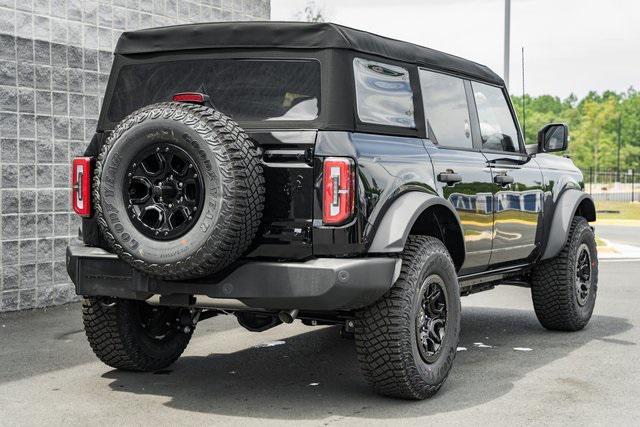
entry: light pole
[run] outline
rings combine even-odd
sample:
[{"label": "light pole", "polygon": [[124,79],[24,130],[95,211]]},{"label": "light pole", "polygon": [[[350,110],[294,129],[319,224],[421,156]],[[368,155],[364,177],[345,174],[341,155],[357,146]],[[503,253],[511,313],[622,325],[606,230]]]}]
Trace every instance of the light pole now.
[{"label": "light pole", "polygon": [[505,84],[508,89],[509,83],[509,73],[510,51],[510,8],[511,0],[505,0],[505,7],[504,40],[504,72],[503,76]]}]

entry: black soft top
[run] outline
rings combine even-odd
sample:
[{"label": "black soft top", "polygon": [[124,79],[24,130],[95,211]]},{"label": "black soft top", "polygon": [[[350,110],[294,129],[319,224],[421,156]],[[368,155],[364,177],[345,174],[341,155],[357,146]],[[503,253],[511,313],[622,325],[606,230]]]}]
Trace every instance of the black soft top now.
[{"label": "black soft top", "polygon": [[432,49],[332,23],[276,22],[223,22],[171,26],[147,29],[122,33],[115,50],[116,54],[130,54],[203,49],[245,49],[260,48],[283,49],[344,49],[456,73],[498,85],[503,85],[503,80],[486,66]]}]

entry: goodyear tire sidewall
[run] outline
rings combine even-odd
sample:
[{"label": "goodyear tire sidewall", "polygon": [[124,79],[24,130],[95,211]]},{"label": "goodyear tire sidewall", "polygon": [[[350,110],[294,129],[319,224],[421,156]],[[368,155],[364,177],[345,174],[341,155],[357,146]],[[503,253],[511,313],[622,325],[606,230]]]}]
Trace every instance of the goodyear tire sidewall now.
[{"label": "goodyear tire sidewall", "polygon": [[[194,123],[188,126],[184,121],[161,117],[148,117],[120,134],[105,155],[100,173],[99,202],[105,231],[112,234],[115,244],[120,245],[124,253],[150,264],[168,264],[183,261],[198,251],[219,227],[224,227],[225,216],[221,214],[224,186],[221,177],[219,159],[226,157],[214,131],[202,123]],[[187,233],[174,240],[163,241],[150,238],[141,233],[134,225],[128,215],[124,198],[124,183],[128,167],[139,152],[150,144],[167,142],[184,149],[192,158],[201,172],[204,185],[204,204],[197,221]]]}]

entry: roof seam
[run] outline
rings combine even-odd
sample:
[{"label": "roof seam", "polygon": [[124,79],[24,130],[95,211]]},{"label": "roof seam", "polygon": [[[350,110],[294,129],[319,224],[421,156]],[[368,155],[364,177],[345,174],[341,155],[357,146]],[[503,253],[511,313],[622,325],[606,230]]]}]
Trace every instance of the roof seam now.
[{"label": "roof seam", "polygon": [[329,23],[329,25],[337,31],[343,39],[348,47],[351,48],[353,48],[353,46],[342,29],[340,25],[333,23]]}]

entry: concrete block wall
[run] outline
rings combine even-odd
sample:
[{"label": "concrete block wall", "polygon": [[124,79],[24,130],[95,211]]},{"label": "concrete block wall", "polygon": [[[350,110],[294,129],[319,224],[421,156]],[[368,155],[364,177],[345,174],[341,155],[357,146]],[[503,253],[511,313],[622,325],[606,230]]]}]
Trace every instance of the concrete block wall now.
[{"label": "concrete block wall", "polygon": [[70,210],[69,172],[71,157],[82,154],[93,133],[112,61],[112,51],[122,31],[184,23],[229,20],[268,20],[270,16],[270,0],[264,0],[0,0],[0,311],[10,311],[65,303],[75,299],[74,290],[66,274],[65,249],[71,237],[77,235],[79,220]]}]

